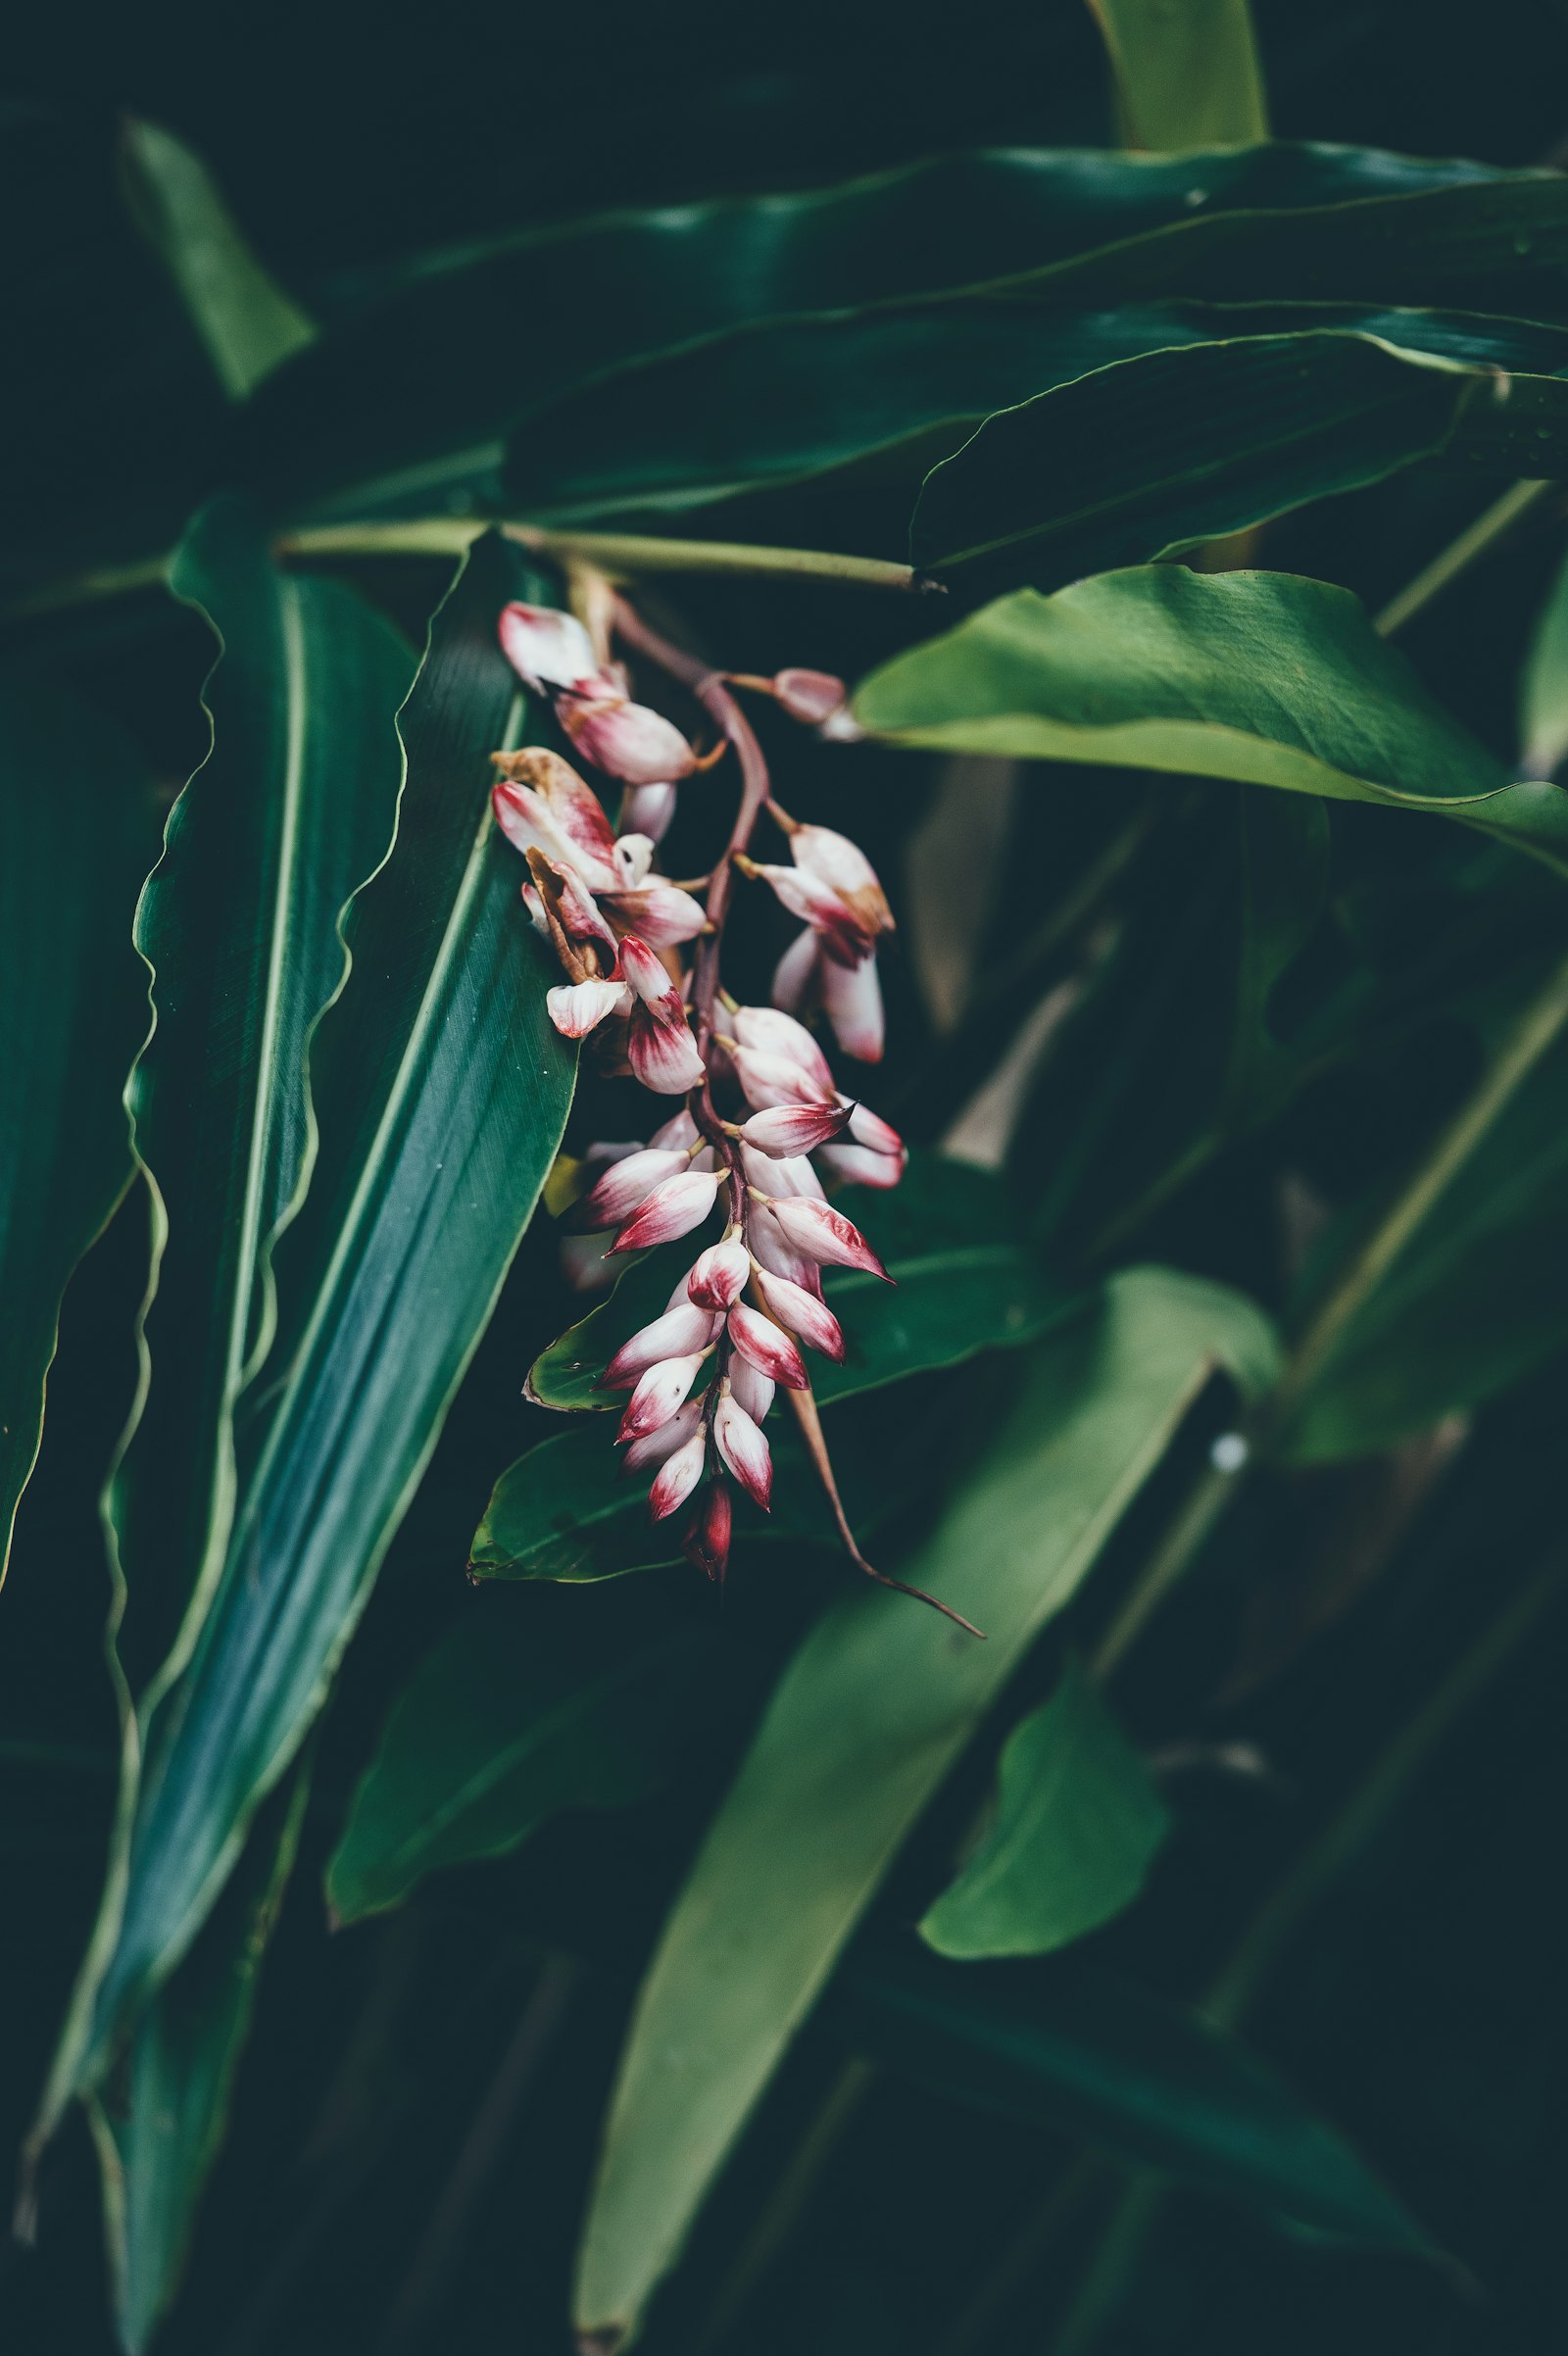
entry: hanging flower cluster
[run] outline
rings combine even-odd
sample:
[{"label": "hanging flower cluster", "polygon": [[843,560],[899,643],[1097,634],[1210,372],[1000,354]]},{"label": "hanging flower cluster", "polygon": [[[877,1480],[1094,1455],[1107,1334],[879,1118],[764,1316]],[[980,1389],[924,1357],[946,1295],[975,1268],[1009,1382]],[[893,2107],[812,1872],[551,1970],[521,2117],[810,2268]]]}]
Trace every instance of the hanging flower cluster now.
[{"label": "hanging flower cluster", "polygon": [[[663,1312],[619,1348],[600,1381],[629,1395],[616,1434],[628,1472],[651,1475],[649,1510],[660,1521],[687,1508],[684,1551],[713,1581],[726,1572],[732,1518],[731,1479],[767,1511],[773,1472],[763,1425],[779,1387],[791,1393],[851,1556],[869,1572],[845,1521],[810,1399],[803,1347],[842,1361],[846,1343],[821,1287],[825,1266],[887,1273],[858,1227],[827,1198],[823,1181],[894,1187],[906,1159],[898,1132],[839,1087],[805,1014],[819,1007],[846,1054],[876,1061],[884,1045],[876,948],[894,921],[870,861],[841,833],[797,822],[772,800],[761,749],[731,689],[760,690],[828,737],[851,737],[842,681],[797,668],[768,679],[714,673],[657,637],[622,600],[612,601],[617,635],[691,689],[720,731],[716,747],[703,756],[667,718],[631,699],[625,671],[570,614],[514,603],[500,616],[501,645],[519,676],[550,702],[577,753],[623,788],[617,831],[594,791],[564,759],[540,747],[495,756],[497,823],[528,862],[522,898],[566,976],[547,997],[551,1020],[565,1037],[593,1036],[600,1060],[683,1105],[643,1143],[590,1146],[585,1160],[599,1173],[572,1216],[566,1267],[577,1283],[593,1283],[622,1254],[680,1241],[724,1204],[725,1229],[679,1276]],[[653,868],[681,782],[734,750],[743,787],[730,840],[700,900]],[[720,955],[735,875],[765,882],[804,928],[779,964],[770,1007],[740,1006],[721,988]],[[756,861],[748,846],[764,814],[783,836],[788,864]]]}]

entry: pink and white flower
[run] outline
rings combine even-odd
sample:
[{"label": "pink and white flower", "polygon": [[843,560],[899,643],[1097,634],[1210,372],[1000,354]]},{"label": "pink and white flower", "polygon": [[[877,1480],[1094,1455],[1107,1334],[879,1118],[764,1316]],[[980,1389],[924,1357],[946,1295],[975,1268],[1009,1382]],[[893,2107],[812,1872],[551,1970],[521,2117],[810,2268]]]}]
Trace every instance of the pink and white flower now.
[{"label": "pink and white flower", "polygon": [[640,1376],[617,1429],[617,1441],[634,1441],[659,1429],[670,1419],[683,1404],[705,1360],[706,1351],[697,1351],[656,1362]]},{"label": "pink and white flower", "polygon": [[728,1563],[732,1527],[732,1502],[727,1483],[716,1477],[707,1487],[683,1542],[683,1548],[689,1560],[716,1585],[722,1583]]},{"label": "pink and white flower", "polygon": [[854,1107],[844,1104],[780,1105],[754,1113],[740,1126],[739,1135],[752,1148],[772,1158],[789,1158],[804,1155],[839,1137],[851,1125]]},{"label": "pink and white flower", "polygon": [[720,1319],[710,1310],[690,1302],[667,1311],[628,1339],[613,1354],[595,1387],[606,1389],[631,1388],[649,1368],[662,1360],[704,1351],[715,1334]]},{"label": "pink and white flower", "polygon": [[712,1209],[720,1181],[718,1173],[691,1168],[657,1185],[628,1223],[616,1235],[611,1249],[615,1253],[646,1249],[678,1239],[700,1225]]},{"label": "pink and white flower", "polygon": [[758,1274],[758,1287],[768,1313],[808,1347],[838,1364],[846,1357],[846,1344],[839,1322],[817,1294],[783,1276],[763,1270]]},{"label": "pink and white flower", "polygon": [[803,1256],[828,1265],[839,1265],[867,1272],[891,1282],[881,1261],[856,1226],[829,1203],[798,1197],[781,1197],[768,1202],[763,1219],[770,1217],[781,1231],[787,1244]]},{"label": "pink and white flower", "polygon": [[649,1490],[649,1513],[654,1522],[665,1519],[682,1505],[702,1478],[707,1462],[707,1435],[701,1429],[670,1453],[660,1468]]},{"label": "pink and white flower", "polygon": [[751,1254],[738,1235],[728,1235],[701,1254],[690,1271],[684,1289],[690,1301],[701,1308],[712,1311],[726,1311],[739,1297],[750,1278],[752,1270]]},{"label": "pink and white flower", "polygon": [[770,1319],[744,1302],[736,1302],[729,1312],[727,1322],[728,1338],[742,1357],[769,1379],[791,1389],[808,1390],[809,1381],[798,1349],[792,1338]]},{"label": "pink and white flower", "polygon": [[769,1510],[772,1471],[769,1446],[756,1422],[736,1400],[729,1385],[721,1383],[713,1417],[712,1436],[720,1458],[762,1510]]}]

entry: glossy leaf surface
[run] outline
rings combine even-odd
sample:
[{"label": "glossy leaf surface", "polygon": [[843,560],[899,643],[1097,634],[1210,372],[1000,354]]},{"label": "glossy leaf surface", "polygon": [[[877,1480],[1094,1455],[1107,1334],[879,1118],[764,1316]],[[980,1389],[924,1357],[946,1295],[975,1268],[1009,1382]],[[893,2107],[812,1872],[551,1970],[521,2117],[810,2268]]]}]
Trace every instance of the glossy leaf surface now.
[{"label": "glossy leaf surface", "polygon": [[[920,503],[938,537],[932,567],[942,569],[943,535],[995,507],[1008,533],[1049,559],[1052,530],[1069,547],[1118,529],[1149,555],[1183,500],[1296,503],[1345,482],[1372,480],[1441,447],[1475,384],[1418,382],[1417,363],[1356,346],[1356,335],[1484,369],[1544,373],[1568,364],[1568,329],[1473,314],[1347,304],[1149,302],[1078,310],[1027,293],[970,295],[746,327],[698,347],[618,370],[532,411],[509,460],[508,490],[530,515],[583,517],[637,506],[676,508],[850,467],[849,480],[917,484],[928,467],[947,458]],[[1094,492],[1102,472],[1132,512],[1070,513],[1080,474]],[[1519,465],[1542,464],[1533,423],[1515,443]],[[1216,350],[1154,369],[1152,357],[1198,346]],[[1285,351],[1252,351],[1263,337],[1304,338]],[[1144,371],[1076,380],[1138,360]],[[1266,396],[1280,414],[1256,416],[1250,395]]]},{"label": "glossy leaf surface", "polygon": [[352,979],[312,1052],[322,1142],[306,1213],[288,1241],[266,1421],[243,1464],[241,1497],[217,1592],[192,1658],[151,1736],[114,1951],[77,1998],[94,2006],[62,2058],[76,2079],[101,2070],[124,2020],[187,1950],[234,1861],[254,1810],[299,1749],[431,1449],[561,1142],[575,1064],[544,1014],[544,967],[518,902],[514,859],[494,837],[488,809],[489,756],[521,709],[495,640],[495,614],[508,597],[537,587],[508,549],[489,541],[478,549],[433,623],[430,648],[400,720],[408,766],[394,851],[346,922]]},{"label": "glossy leaf surface", "polygon": [[1399,655],[1378,638],[1358,602],[1344,590],[1304,578],[1256,572],[1200,575],[1175,565],[1126,569],[1044,597],[1027,590],[997,601],[946,635],[894,659],[861,685],[854,705],[870,732],[911,746],[1139,767],[1248,783],[1460,818],[1568,869],[1568,796],[1544,782],[1510,782],[1500,762],[1440,707]]},{"label": "glossy leaf surface", "polygon": [[1013,1731],[1002,1754],[995,1825],[919,1924],[921,1936],[938,1951],[953,1958],[1048,1953],[1086,1934],[1133,1902],[1168,1829],[1168,1815],[1139,1756],[1075,1660],[1069,1657],[1056,1693]]},{"label": "glossy leaf surface", "polygon": [[1433,2255],[1430,2237],[1348,2143],[1254,2055],[1197,2016],[1162,2001],[1096,1965],[1065,1958],[1022,1978],[1015,1967],[954,1965],[922,1953],[911,1944],[853,1956],[824,2007],[829,2023],[888,2067],[965,2104],[1087,2138],[1132,2161],[1168,2170],[1188,2184],[1281,2214],[1347,2240],[1415,2255]]},{"label": "glossy leaf surface", "polygon": [[[1415,302],[1465,298],[1447,290],[1486,286],[1485,306],[1548,318],[1560,307],[1559,262],[1568,249],[1568,200],[1550,175],[1496,174],[1470,163],[1426,163],[1362,149],[1262,146],[1167,161],[1078,151],[1004,150],[938,159],[832,188],[598,218],[429,258],[409,268],[267,383],[256,406],[254,453],[268,484],[294,497],[330,495],[338,512],[429,511],[433,492],[449,487],[485,501],[508,496],[497,478],[504,438],[535,406],[611,368],[695,343],[746,321],[826,312],[1026,274],[1082,307],[1157,291],[1270,297],[1319,293]],[[475,372],[453,367],[452,354],[484,346],[488,365]],[[1294,232],[1277,245],[1271,224],[1282,211],[1297,214]]]},{"label": "glossy leaf surface", "polygon": [[579,2265],[578,2324],[606,2333],[632,2327],[676,2253],[728,2149],[912,1824],[1040,1629],[1064,1606],[1212,1368],[1225,1365],[1248,1392],[1272,1379],[1277,1350],[1268,1322],[1238,1295],[1150,1268],[1112,1279],[1101,1309],[1038,1346],[1021,1367],[1015,1395],[981,1457],[903,1572],[979,1623],[988,1636],[981,1644],[915,1604],[875,1592],[852,1596],[822,1619],[790,1665],[675,1905],[639,1997],[621,2066]]},{"label": "glossy leaf surface", "polygon": [[131,1174],[130,1149],[121,1091],[146,1025],[146,974],[128,939],[138,884],[157,843],[149,777],[137,748],[97,714],[11,670],[0,678],[0,1001],[13,1011],[0,1032],[0,1296],[6,1303],[6,1341],[0,1359],[0,1581],[4,1576],[16,1508],[36,1457],[62,1297],[77,1260],[103,1226]]},{"label": "glossy leaf surface", "polygon": [[[1000,413],[927,478],[910,527],[911,562],[945,581],[1004,585],[1022,579],[1049,589],[1090,573],[1173,553],[1321,498],[1363,486],[1422,458],[1477,456],[1505,471],[1552,474],[1568,466],[1568,385],[1540,375],[1522,381],[1392,345],[1376,336],[1333,331],[1252,337],[1147,354]],[[1559,337],[1538,339],[1527,329],[1518,342],[1562,357]]]}]

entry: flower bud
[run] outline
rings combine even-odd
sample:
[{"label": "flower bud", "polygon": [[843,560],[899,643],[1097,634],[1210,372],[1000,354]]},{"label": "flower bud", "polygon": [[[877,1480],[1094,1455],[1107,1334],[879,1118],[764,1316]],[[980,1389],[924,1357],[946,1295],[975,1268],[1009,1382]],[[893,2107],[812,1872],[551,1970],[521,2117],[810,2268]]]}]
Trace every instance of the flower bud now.
[{"label": "flower bud", "polygon": [[629,1338],[614,1353],[594,1387],[601,1389],[631,1388],[654,1363],[705,1350],[716,1329],[717,1320],[711,1310],[690,1302],[665,1312]]},{"label": "flower bud", "polygon": [[662,841],[672,820],[676,806],[676,786],[667,782],[630,788],[623,799],[620,821],[625,830],[641,832],[655,843]]},{"label": "flower bud", "polygon": [[736,859],[744,874],[766,882],[787,911],[810,927],[811,931],[833,944],[840,956],[849,960],[865,955],[874,942],[875,929],[862,921],[849,902],[828,884],[802,869]]},{"label": "flower bud", "polygon": [[[825,1055],[809,1028],[777,1007],[737,1006],[728,1018],[734,1037],[745,1047],[772,1054],[800,1066],[813,1082],[812,1096],[827,1100],[836,1096],[832,1071]],[[816,946],[808,934],[803,937],[814,957]]]},{"label": "flower bud", "polygon": [[799,824],[790,835],[790,852],[798,870],[835,893],[849,906],[863,928],[871,935],[893,929],[893,918],[876,872],[861,849],[847,837],[831,829],[811,824]]},{"label": "flower bud", "polygon": [[649,1142],[652,1147],[665,1150],[680,1147],[692,1147],[698,1143],[699,1132],[689,1109],[683,1105],[656,1131]]},{"label": "flower bud", "polygon": [[817,988],[820,945],[815,934],[808,928],[799,934],[780,958],[774,973],[770,994],[774,1010],[793,1010],[814,1000]]},{"label": "flower bud", "polygon": [[746,1144],[772,1158],[787,1158],[806,1154],[840,1135],[850,1125],[852,1108],[843,1104],[781,1105],[752,1114],[741,1127],[740,1134]]},{"label": "flower bud", "polygon": [[668,1019],[640,1003],[633,1006],[626,1052],[632,1072],[642,1085],[661,1095],[684,1095],[704,1081],[705,1067],[682,1011],[678,1020]]},{"label": "flower bud", "polygon": [[532,845],[525,852],[530,874],[538,896],[546,932],[570,982],[616,978],[620,970],[620,946],[574,867],[565,862],[553,861]]},{"label": "flower bud", "polygon": [[562,1036],[570,1039],[582,1038],[614,1011],[623,1010],[622,1001],[629,997],[623,984],[611,980],[587,980],[574,984],[553,987],[546,992],[546,1008],[551,1023]]},{"label": "flower bud", "polygon": [[695,1435],[703,1432],[705,1391],[693,1396],[663,1424],[654,1431],[626,1444],[621,1461],[621,1473],[630,1476],[662,1464]]},{"label": "flower bud", "polygon": [[654,846],[652,839],[646,835],[635,831],[625,831],[613,841],[612,859],[615,872],[617,893],[637,890],[648,878],[652,868]]},{"label": "flower bud", "polygon": [[658,1471],[649,1491],[649,1517],[656,1522],[666,1518],[681,1506],[702,1478],[707,1459],[707,1434],[700,1428],[668,1456]]},{"label": "flower bud", "polygon": [[808,1346],[837,1363],[843,1363],[847,1350],[840,1323],[817,1295],[791,1280],[766,1271],[760,1271],[756,1281],[769,1314]]},{"label": "flower bud", "polygon": [[685,1283],[689,1300],[705,1311],[726,1311],[743,1290],[751,1275],[751,1255],[739,1238],[726,1238],[705,1250],[693,1266]]},{"label": "flower bud", "polygon": [[732,1503],[728,1488],[722,1479],[714,1479],[706,1490],[684,1539],[683,1549],[688,1559],[711,1581],[721,1583],[726,1571],[730,1548],[732,1524]]},{"label": "flower bud", "polygon": [[665,1020],[677,1022],[684,1028],[685,1008],[668,972],[657,955],[634,933],[628,933],[619,945],[623,976],[644,1005],[660,1012]]},{"label": "flower bud", "polygon": [[883,1153],[856,1144],[834,1144],[821,1149],[821,1159],[829,1174],[846,1183],[859,1184],[878,1190],[892,1189],[901,1182],[906,1166],[906,1155]]},{"label": "flower bud", "polygon": [[803,1156],[769,1157],[742,1142],[743,1167],[750,1183],[769,1199],[785,1195],[798,1195],[820,1200],[823,1195],[823,1188],[810,1160]]},{"label": "flower bud", "polygon": [[636,788],[673,783],[692,773],[698,759],[690,743],[672,723],[656,712],[612,693],[593,692],[558,698],[557,714],[564,728],[586,759],[598,768]]},{"label": "flower bud", "polygon": [[875,1062],[882,1057],[884,1042],[884,1014],[875,956],[867,956],[858,966],[848,968],[830,957],[821,957],[817,967],[823,1006],[843,1052],[860,1060]]},{"label": "flower bud", "polygon": [[657,1430],[669,1420],[683,1404],[704,1361],[704,1353],[699,1351],[654,1363],[640,1377],[617,1429],[616,1442],[635,1440]]},{"label": "flower bud", "polygon": [[595,793],[566,761],[546,748],[532,747],[490,757],[500,775],[492,794],[498,825],[521,849],[526,849],[531,829],[548,857],[564,855],[593,891],[612,888],[621,877],[615,842],[608,817]]},{"label": "flower bud", "polygon": [[683,1151],[641,1147],[611,1165],[577,1205],[573,1217],[585,1226],[611,1227],[619,1225],[645,1203],[656,1188],[665,1180],[687,1171],[690,1156]]},{"label": "flower bud", "polygon": [[707,924],[706,910],[693,895],[662,879],[656,878],[635,889],[603,894],[605,906],[614,924],[639,937],[652,949],[671,948],[696,938]]},{"label": "flower bud", "polygon": [[769,1510],[772,1471],[768,1443],[749,1414],[738,1404],[732,1394],[721,1389],[713,1419],[713,1439],[721,1459],[762,1510]]},{"label": "flower bud", "polygon": [[794,667],[779,671],[772,680],[773,693],[781,706],[791,716],[804,724],[819,726],[845,704],[847,691],[844,680],[830,674],[806,668]]},{"label": "flower bud", "polygon": [[792,1338],[771,1320],[740,1301],[731,1307],[727,1320],[729,1339],[744,1359],[772,1380],[793,1389],[808,1389],[808,1379],[798,1349]]},{"label": "flower bud", "polygon": [[689,1168],[656,1186],[629,1223],[620,1229],[611,1249],[614,1252],[645,1249],[678,1239],[700,1225],[712,1209],[719,1183],[718,1173],[706,1173]]},{"label": "flower bud", "polygon": [[781,1055],[741,1045],[738,1041],[730,1053],[735,1075],[748,1103],[758,1110],[815,1103],[837,1104],[832,1091],[819,1088],[806,1068]]},{"label": "flower bud", "polygon": [[737,1353],[731,1356],[728,1372],[732,1395],[754,1422],[760,1425],[764,1421],[773,1401],[775,1386],[772,1380]]},{"label": "flower bud", "polygon": [[787,1243],[803,1255],[823,1263],[863,1270],[891,1282],[881,1262],[855,1225],[829,1203],[786,1196],[773,1201],[761,1216],[776,1222]]},{"label": "flower bud", "polygon": [[525,683],[539,694],[591,677],[598,668],[593,645],[583,625],[569,613],[514,602],[503,609],[499,623],[499,637],[504,654]]},{"label": "flower bud", "polygon": [[747,1235],[749,1247],[760,1267],[777,1275],[819,1297],[821,1292],[821,1278],[819,1265],[792,1249],[773,1220],[763,1213],[747,1218]]}]

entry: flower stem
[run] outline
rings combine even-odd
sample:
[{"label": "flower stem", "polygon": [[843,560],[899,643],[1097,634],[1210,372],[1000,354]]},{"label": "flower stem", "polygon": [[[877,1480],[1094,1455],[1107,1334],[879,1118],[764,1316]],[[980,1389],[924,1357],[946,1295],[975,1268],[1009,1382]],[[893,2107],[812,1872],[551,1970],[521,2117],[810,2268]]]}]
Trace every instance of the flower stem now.
[{"label": "flower stem", "polygon": [[1374,626],[1385,638],[1397,632],[1477,559],[1505,537],[1523,517],[1560,487],[1555,480],[1524,479],[1509,488],[1404,586],[1374,617]]}]

